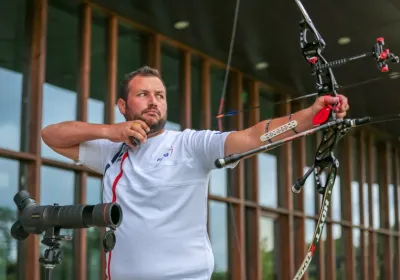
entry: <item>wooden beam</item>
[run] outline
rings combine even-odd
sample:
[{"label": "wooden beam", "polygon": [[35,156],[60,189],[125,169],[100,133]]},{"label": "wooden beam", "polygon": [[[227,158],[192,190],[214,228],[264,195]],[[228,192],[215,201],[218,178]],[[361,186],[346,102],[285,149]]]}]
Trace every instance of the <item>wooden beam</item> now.
[{"label": "wooden beam", "polygon": [[[373,189],[372,187],[375,181],[375,166],[374,143],[374,138],[372,135],[368,135],[367,146],[367,154],[368,170],[367,174],[368,190],[369,196],[368,194],[369,218],[369,222],[370,228],[373,228],[374,221],[373,212],[374,214],[373,201]],[[376,275],[377,264],[376,247],[376,234],[372,230],[369,234],[369,240],[368,244],[369,254],[368,252],[369,258],[369,274],[371,279],[375,279]]]},{"label": "wooden beam", "polygon": [[[386,229],[390,229],[389,208],[389,185],[391,182],[391,167],[390,160],[391,148],[391,144],[387,142],[380,144],[379,154],[380,168],[379,180],[380,196],[380,217],[381,227]],[[383,275],[381,275],[382,279],[391,279],[392,266],[391,255],[391,247],[390,240],[391,236],[386,235],[382,235],[383,240]]]},{"label": "wooden beam", "polygon": [[[238,234],[239,244],[233,233],[231,238],[232,246],[232,260],[231,264],[232,280],[238,280],[245,279],[246,272],[245,249],[245,223],[244,192],[244,161],[240,161],[236,168],[230,171],[232,180],[231,179],[230,186],[233,192],[230,194],[236,197],[241,201],[233,209],[236,228]],[[231,80],[229,88],[231,94],[228,93],[233,107],[241,111],[243,106],[241,97],[242,89],[242,75],[237,72],[231,72]],[[238,130],[243,130],[243,114],[239,114],[231,118],[232,127],[229,129]],[[233,207],[231,203],[229,207]]]},{"label": "wooden beam", "polygon": [[[392,159],[393,161],[393,177],[394,191],[395,223],[395,228],[397,232],[399,232],[400,206],[400,201],[399,203],[400,198],[399,196],[400,194],[398,190],[400,185],[400,177],[399,148],[395,146]],[[394,237],[395,242],[394,243],[394,255],[395,253],[393,267],[395,268],[395,272],[394,279],[399,279],[400,275],[400,237]]]},{"label": "wooden beam", "polygon": [[[33,11],[29,15],[29,36],[27,40],[30,45],[28,57],[28,66],[24,69],[23,84],[24,96],[29,96],[29,102],[30,106],[29,113],[29,127],[30,131],[29,152],[35,155],[35,159],[28,164],[27,190],[39,205],[40,203],[40,184],[41,180],[40,176],[41,158],[41,137],[43,86],[45,82],[46,52],[47,23],[48,9],[48,4],[46,0],[29,1],[27,9]],[[39,245],[39,235],[31,234],[26,241],[25,254],[26,258],[25,269],[25,279],[36,280],[40,280],[40,266],[37,262],[40,256]]]},{"label": "wooden beam", "polygon": [[117,99],[117,75],[118,47],[118,21],[115,16],[111,16],[108,18],[107,39],[107,57],[105,58],[107,61],[107,92],[105,98],[105,118],[104,123],[111,124],[115,123],[115,106]]},{"label": "wooden beam", "polygon": [[147,62],[149,66],[153,68],[158,69],[161,74],[161,46],[160,35],[158,34],[151,34],[148,38],[148,49]]},{"label": "wooden beam", "polygon": [[[305,216],[300,218],[296,218],[297,221],[296,226],[297,224],[296,236],[294,237],[297,242],[295,242],[295,252],[296,256],[295,261],[295,270],[299,269],[306,255],[307,250],[306,241],[306,220]],[[296,178],[301,178],[304,174],[304,169],[306,166],[306,160],[307,146],[306,144],[307,138],[303,137],[293,142],[293,144],[295,147],[296,163],[295,170],[296,174]],[[305,214],[304,195],[305,191],[304,187],[301,192],[295,195],[294,200],[297,200],[296,206],[296,210],[300,211]],[[299,105],[303,103],[293,103],[294,106],[297,105],[296,110],[304,107],[304,105]],[[309,279],[308,270],[307,270],[302,279],[307,280]],[[319,255],[321,253],[320,248],[318,248]]]},{"label": "wooden beam", "polygon": [[[281,254],[282,258],[286,262],[280,262],[280,270],[282,279],[292,279],[295,273],[294,262],[294,238],[293,233],[294,229],[293,220],[293,194],[291,190],[293,183],[292,142],[290,142],[279,148],[280,152],[281,160],[280,159],[281,165],[279,166],[285,167],[284,172],[281,172],[282,183],[280,193],[280,206],[289,210],[289,215],[282,215],[279,217],[280,227],[280,234],[282,242]],[[281,115],[289,115],[291,112],[291,104],[284,102],[281,106]],[[286,97],[282,96],[282,101],[286,101]]]},{"label": "wooden beam", "polygon": [[204,59],[203,61],[202,59],[201,74],[201,81],[202,79],[201,86],[202,84],[201,93],[202,97],[201,112],[201,128],[204,129],[210,129],[211,127],[211,94],[210,71],[210,63],[208,59]]},{"label": "wooden beam", "polygon": [[[248,220],[247,226],[251,225],[254,230],[248,231],[249,235],[246,237],[248,246],[247,251],[246,263],[247,263],[246,271],[247,271],[246,279],[253,279],[255,280],[262,279],[262,261],[259,242],[259,229],[261,213],[261,208],[257,206],[247,211],[246,219]],[[246,175],[251,178],[251,183],[246,186],[251,189],[250,191],[251,200],[258,203],[259,199],[259,191],[258,176],[259,168],[257,155],[246,160],[247,169],[250,173]],[[251,108],[259,106],[259,86],[257,82],[252,79],[249,83],[249,107]],[[249,112],[249,120],[246,126],[249,127],[254,125],[260,122],[260,112],[258,108]]]},{"label": "wooden beam", "polygon": [[[351,188],[354,176],[354,168],[352,142],[352,136],[348,136],[343,138],[344,150],[343,173],[344,177],[343,179],[344,185],[349,187],[341,188],[342,196],[342,201],[341,205],[342,215],[343,219],[352,222],[352,207],[353,203],[352,196],[352,188]],[[345,275],[346,279],[351,280],[355,280],[355,255],[353,243],[353,234],[352,227],[342,227],[343,237],[343,242],[345,250],[346,259],[345,266]]]},{"label": "wooden beam", "polygon": [[[364,185],[366,182],[366,153],[365,148],[366,150],[365,134],[363,130],[361,130],[358,136],[357,146],[359,147],[357,162],[358,162],[357,167],[358,176],[359,180],[359,200],[360,222],[361,225],[366,226],[365,222],[366,222],[365,216],[366,214],[364,210]],[[359,271],[362,279],[368,280],[369,278],[368,268],[369,262],[368,258],[367,241],[365,237],[364,230],[361,230],[360,233],[361,258],[361,271]]]},{"label": "wooden beam", "polygon": [[183,73],[182,78],[182,91],[180,92],[181,96],[180,101],[181,99],[180,106],[181,110],[180,115],[180,121],[181,129],[183,130],[187,128],[192,128],[192,118],[191,114],[192,110],[191,103],[191,64],[191,55],[189,51],[183,51],[182,55],[181,66],[181,73]]},{"label": "wooden beam", "polygon": [[[90,94],[91,44],[91,32],[92,10],[89,4],[82,4],[80,12],[80,16],[79,20],[80,24],[80,52],[80,60],[78,91],[78,113],[77,120],[86,122],[88,114],[88,101]],[[74,239],[74,245],[75,279],[82,279],[86,278],[87,264],[87,250],[86,229],[78,229],[75,231],[76,235]],[[76,171],[75,197],[75,204],[82,204],[86,203],[86,191],[87,173],[83,171]]]}]

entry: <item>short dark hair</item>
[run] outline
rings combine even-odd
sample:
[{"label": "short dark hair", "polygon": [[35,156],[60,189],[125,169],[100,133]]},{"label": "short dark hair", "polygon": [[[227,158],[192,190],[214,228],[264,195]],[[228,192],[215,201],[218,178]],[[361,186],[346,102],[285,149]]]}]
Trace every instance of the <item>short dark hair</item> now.
[{"label": "short dark hair", "polygon": [[153,76],[157,77],[161,80],[165,88],[165,84],[158,70],[154,68],[148,67],[150,66],[143,66],[138,69],[130,73],[126,74],[120,84],[118,93],[118,97],[124,99],[122,100],[127,101],[127,99],[129,92],[129,84],[132,79],[136,76]]}]

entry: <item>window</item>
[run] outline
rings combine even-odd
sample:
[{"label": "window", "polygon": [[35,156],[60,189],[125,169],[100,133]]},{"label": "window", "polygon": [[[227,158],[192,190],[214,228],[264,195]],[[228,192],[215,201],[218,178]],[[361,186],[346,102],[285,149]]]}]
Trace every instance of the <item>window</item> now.
[{"label": "window", "polygon": [[[0,148],[8,149],[16,151],[27,151],[27,149],[21,141],[22,132],[27,128],[28,122],[27,109],[22,101],[24,97],[22,94],[23,76],[22,71],[25,54],[24,52],[26,43],[25,32],[25,24],[26,0],[19,0],[17,1],[0,1],[0,10],[5,11],[0,18],[0,130],[2,134],[0,138]],[[28,142],[26,138],[24,137],[23,141]]]},{"label": "window", "polygon": [[[91,227],[86,230],[87,250],[87,280],[96,280],[101,278],[102,274],[100,262],[101,262],[101,255],[102,251],[101,242],[102,235],[101,234],[101,229],[97,227]],[[86,204],[93,205],[97,204],[102,203],[101,191],[102,183],[102,179],[93,177],[87,177],[86,195],[87,199]]]},{"label": "window", "polygon": [[[220,101],[223,89],[224,80],[225,76],[225,72],[226,72],[224,68],[218,68],[212,65],[210,68],[210,83],[211,87],[210,91],[211,97],[211,115],[212,113],[211,122],[211,130],[219,130],[218,124],[218,120],[216,117],[219,111]],[[226,101],[231,99],[229,99],[229,91],[227,86],[226,92],[223,113],[235,109],[230,108],[230,104]],[[227,131],[229,128],[227,118],[222,118],[222,123],[224,131]]]},{"label": "window", "polygon": [[[270,207],[278,207],[278,182],[279,178],[278,165],[278,156],[280,148],[277,148],[273,150],[265,153],[261,153],[257,155],[259,172],[258,173],[259,199],[259,204]],[[260,107],[260,119],[261,121],[270,119],[277,116],[274,114],[277,112],[273,103],[277,101],[277,96],[273,93],[261,88],[259,93]]]},{"label": "window", "polygon": [[181,87],[182,79],[180,63],[181,63],[180,55],[180,51],[168,45],[162,45],[161,50],[161,74],[167,88],[168,120],[166,125],[166,129],[175,130],[179,131],[181,129],[180,124],[180,103],[182,91]]},{"label": "window", "polygon": [[209,201],[209,208],[210,216],[209,220],[210,228],[210,239],[214,256],[214,272],[211,279],[219,280],[228,279],[228,253],[229,255],[228,246],[228,221],[227,217],[228,211],[227,205],[228,204],[214,201]]},{"label": "window", "polygon": [[105,122],[104,115],[105,96],[108,94],[107,89],[108,68],[107,67],[107,48],[106,44],[107,40],[107,18],[95,9],[92,10],[91,33],[92,33],[91,42],[90,69],[90,96],[88,102],[88,123],[97,123],[101,124]]},{"label": "window", "polygon": [[[41,166],[41,190],[40,205],[53,205],[55,202],[61,206],[71,205],[75,203],[74,198],[75,174],[71,171],[45,166]],[[52,276],[54,279],[69,280],[75,279],[74,268],[74,253],[73,242],[61,241],[61,249],[64,254],[64,258],[61,264],[58,264],[53,271]],[[59,235],[68,235],[74,239],[75,237],[74,230],[68,229],[62,229]],[[43,254],[48,247],[40,243],[40,253]],[[41,279],[45,279],[44,268],[39,262],[41,273]],[[40,241],[41,241],[43,236],[42,235]]]},{"label": "window", "polygon": [[355,267],[356,279],[362,279],[361,270],[362,272],[362,258],[363,258],[361,250],[360,233],[361,233],[360,229],[354,228],[352,229],[353,235],[353,244],[355,259]]},{"label": "window", "polygon": [[[19,190],[19,177],[20,167],[23,171],[21,164],[17,161],[3,158],[0,158],[0,218],[0,279],[17,279],[18,246],[18,242],[11,236],[10,231],[11,227],[17,220],[17,208],[14,202],[14,197]],[[22,270],[23,265],[19,264]]]},{"label": "window", "polygon": [[[119,86],[125,75],[134,71],[144,65],[145,59],[143,46],[145,40],[144,36],[132,28],[122,23],[118,23],[118,49],[117,80],[117,91]],[[124,116],[120,113],[117,105],[114,105],[114,111],[115,123],[125,122]],[[118,92],[117,94],[117,101],[118,99]]]},{"label": "window", "polygon": [[[79,74],[78,70],[80,65],[79,46],[80,37],[79,10],[66,5],[60,1],[51,1],[48,10],[47,41],[46,73],[45,84],[43,88],[43,112],[42,127],[59,122],[77,120],[77,83],[79,78]],[[45,144],[42,139],[42,156],[48,158],[65,162],[72,163],[72,160],[58,154]]]},{"label": "window", "polygon": [[261,217],[259,225],[260,225],[259,229],[261,262],[261,266],[262,274],[261,279],[278,279],[277,275],[278,275],[276,259],[275,240],[275,220],[271,218],[267,217]]},{"label": "window", "polygon": [[202,106],[202,76],[201,77],[202,71],[202,62],[200,58],[196,56],[192,55],[191,58],[191,98],[192,106],[191,104],[192,122],[192,128],[196,129],[200,129],[201,127],[204,108]]}]

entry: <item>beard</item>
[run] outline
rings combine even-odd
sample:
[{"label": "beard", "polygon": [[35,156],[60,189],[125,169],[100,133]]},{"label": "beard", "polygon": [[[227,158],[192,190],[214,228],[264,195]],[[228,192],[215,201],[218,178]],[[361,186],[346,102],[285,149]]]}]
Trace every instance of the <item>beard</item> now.
[{"label": "beard", "polygon": [[147,124],[149,126],[150,130],[147,134],[152,134],[160,131],[165,128],[166,122],[166,118],[160,118],[157,122],[146,120],[147,119],[143,116],[147,111],[152,110],[156,110],[157,112],[160,117],[160,113],[157,108],[151,107],[148,108],[139,113],[137,113],[131,112],[130,107],[126,107],[126,114],[124,114],[126,121],[141,120]]}]

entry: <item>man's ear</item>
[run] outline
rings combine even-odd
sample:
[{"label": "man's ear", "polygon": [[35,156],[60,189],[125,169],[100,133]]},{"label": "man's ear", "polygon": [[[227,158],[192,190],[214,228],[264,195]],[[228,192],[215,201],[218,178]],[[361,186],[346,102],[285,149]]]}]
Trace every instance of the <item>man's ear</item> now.
[{"label": "man's ear", "polygon": [[126,105],[125,101],[121,98],[119,98],[117,102],[118,107],[121,114],[124,115],[125,115],[126,111]]}]

